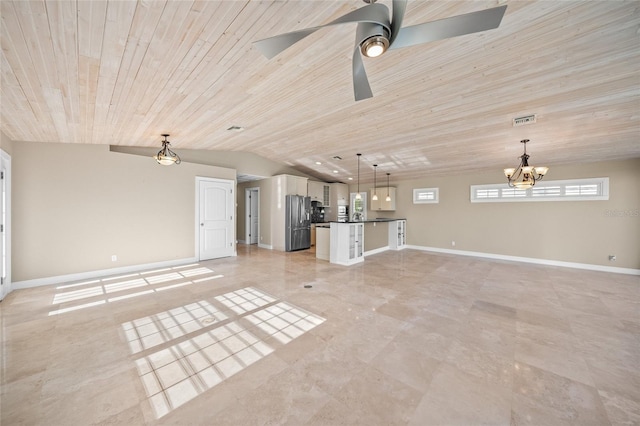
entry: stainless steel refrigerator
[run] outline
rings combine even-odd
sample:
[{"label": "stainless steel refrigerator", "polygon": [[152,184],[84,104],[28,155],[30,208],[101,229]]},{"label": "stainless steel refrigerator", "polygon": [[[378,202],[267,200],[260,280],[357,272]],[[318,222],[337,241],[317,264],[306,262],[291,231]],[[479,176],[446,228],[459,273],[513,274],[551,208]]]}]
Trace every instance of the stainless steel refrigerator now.
[{"label": "stainless steel refrigerator", "polygon": [[311,236],[311,198],[309,197],[294,195],[286,195],[286,218],[285,225],[286,229],[285,246],[285,251],[292,251],[310,248]]}]

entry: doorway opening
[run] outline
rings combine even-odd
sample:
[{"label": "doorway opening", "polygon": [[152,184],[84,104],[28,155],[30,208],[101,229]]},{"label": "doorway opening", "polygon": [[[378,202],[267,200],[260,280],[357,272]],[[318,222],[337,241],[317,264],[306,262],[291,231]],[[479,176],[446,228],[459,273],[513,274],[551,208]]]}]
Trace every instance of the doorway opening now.
[{"label": "doorway opening", "polygon": [[259,239],[260,231],[259,227],[260,209],[260,189],[257,187],[245,189],[245,242],[249,245],[259,243]]}]

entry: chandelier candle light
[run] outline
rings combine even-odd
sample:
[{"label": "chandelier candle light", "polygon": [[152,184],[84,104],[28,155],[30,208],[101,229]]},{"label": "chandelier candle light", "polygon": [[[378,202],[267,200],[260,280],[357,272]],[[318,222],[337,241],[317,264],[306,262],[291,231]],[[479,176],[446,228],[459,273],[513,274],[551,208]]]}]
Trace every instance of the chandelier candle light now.
[{"label": "chandelier candle light", "polygon": [[375,164],[373,165],[374,169],[374,195],[372,196],[372,200],[375,201],[379,200],[378,199],[377,192],[377,183],[376,176],[377,164]]},{"label": "chandelier candle light", "polygon": [[170,142],[166,139],[170,134],[161,134],[165,138],[162,142],[162,148],[157,155],[153,157],[159,164],[163,165],[167,165],[180,164],[181,160],[179,156],[169,148]]},{"label": "chandelier candle light", "polygon": [[526,143],[530,141],[527,139],[520,140],[524,145],[524,151],[523,155],[519,157],[521,161],[517,168],[505,168],[504,173],[508,180],[508,186],[520,189],[527,189],[533,187],[537,181],[542,180],[550,168],[541,166],[537,167],[529,166],[528,162],[529,156],[526,152]]}]

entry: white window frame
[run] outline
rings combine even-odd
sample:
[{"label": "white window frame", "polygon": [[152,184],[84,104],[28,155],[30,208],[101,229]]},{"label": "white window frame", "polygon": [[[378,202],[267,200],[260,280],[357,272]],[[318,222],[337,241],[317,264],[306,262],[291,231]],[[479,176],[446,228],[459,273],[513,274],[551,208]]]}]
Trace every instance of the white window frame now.
[{"label": "white window frame", "polygon": [[[547,181],[539,181],[534,187],[524,190],[518,190],[510,187],[505,184],[470,185],[470,202],[475,203],[506,202],[536,202],[559,201],[604,201],[609,199],[609,177],[600,177],[598,178],[589,178],[565,180]],[[573,195],[567,193],[567,188],[577,186],[582,187],[593,186],[596,185],[596,193],[592,194],[585,194]],[[492,195],[485,198],[479,198],[477,193],[490,191]],[[550,190],[547,196],[538,194],[540,190],[546,188]]]},{"label": "white window frame", "polygon": [[[413,190],[413,204],[430,204],[439,203],[439,188],[418,188]],[[433,194],[433,199],[421,200],[418,195],[422,193]]]}]

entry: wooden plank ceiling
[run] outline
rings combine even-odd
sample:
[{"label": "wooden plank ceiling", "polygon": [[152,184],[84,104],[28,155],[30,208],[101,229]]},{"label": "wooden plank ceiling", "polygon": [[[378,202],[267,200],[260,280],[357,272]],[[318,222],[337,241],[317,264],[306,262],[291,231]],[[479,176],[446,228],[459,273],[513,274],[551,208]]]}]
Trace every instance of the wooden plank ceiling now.
[{"label": "wooden plank ceiling", "polygon": [[[356,152],[363,153],[361,180],[373,180],[371,164],[379,164],[378,173],[391,172],[394,179],[494,169],[499,180],[502,167],[514,166],[523,146],[518,141],[528,137],[532,164],[545,165],[640,157],[640,13],[637,1],[409,1],[404,26],[508,4],[507,11],[499,29],[389,52],[364,62],[375,97],[355,103],[350,70],[356,26],[346,25],[322,29],[269,61],[251,45],[256,40],[325,23],[364,5],[361,0],[335,1],[304,0],[276,1],[17,1],[1,0],[1,60],[1,130],[12,140],[159,147],[162,133],[169,133],[175,151],[190,149],[249,151],[330,181],[343,180],[356,173]],[[513,128],[512,118],[537,113],[537,123]],[[226,130],[233,125],[245,128],[240,132]]]}]

